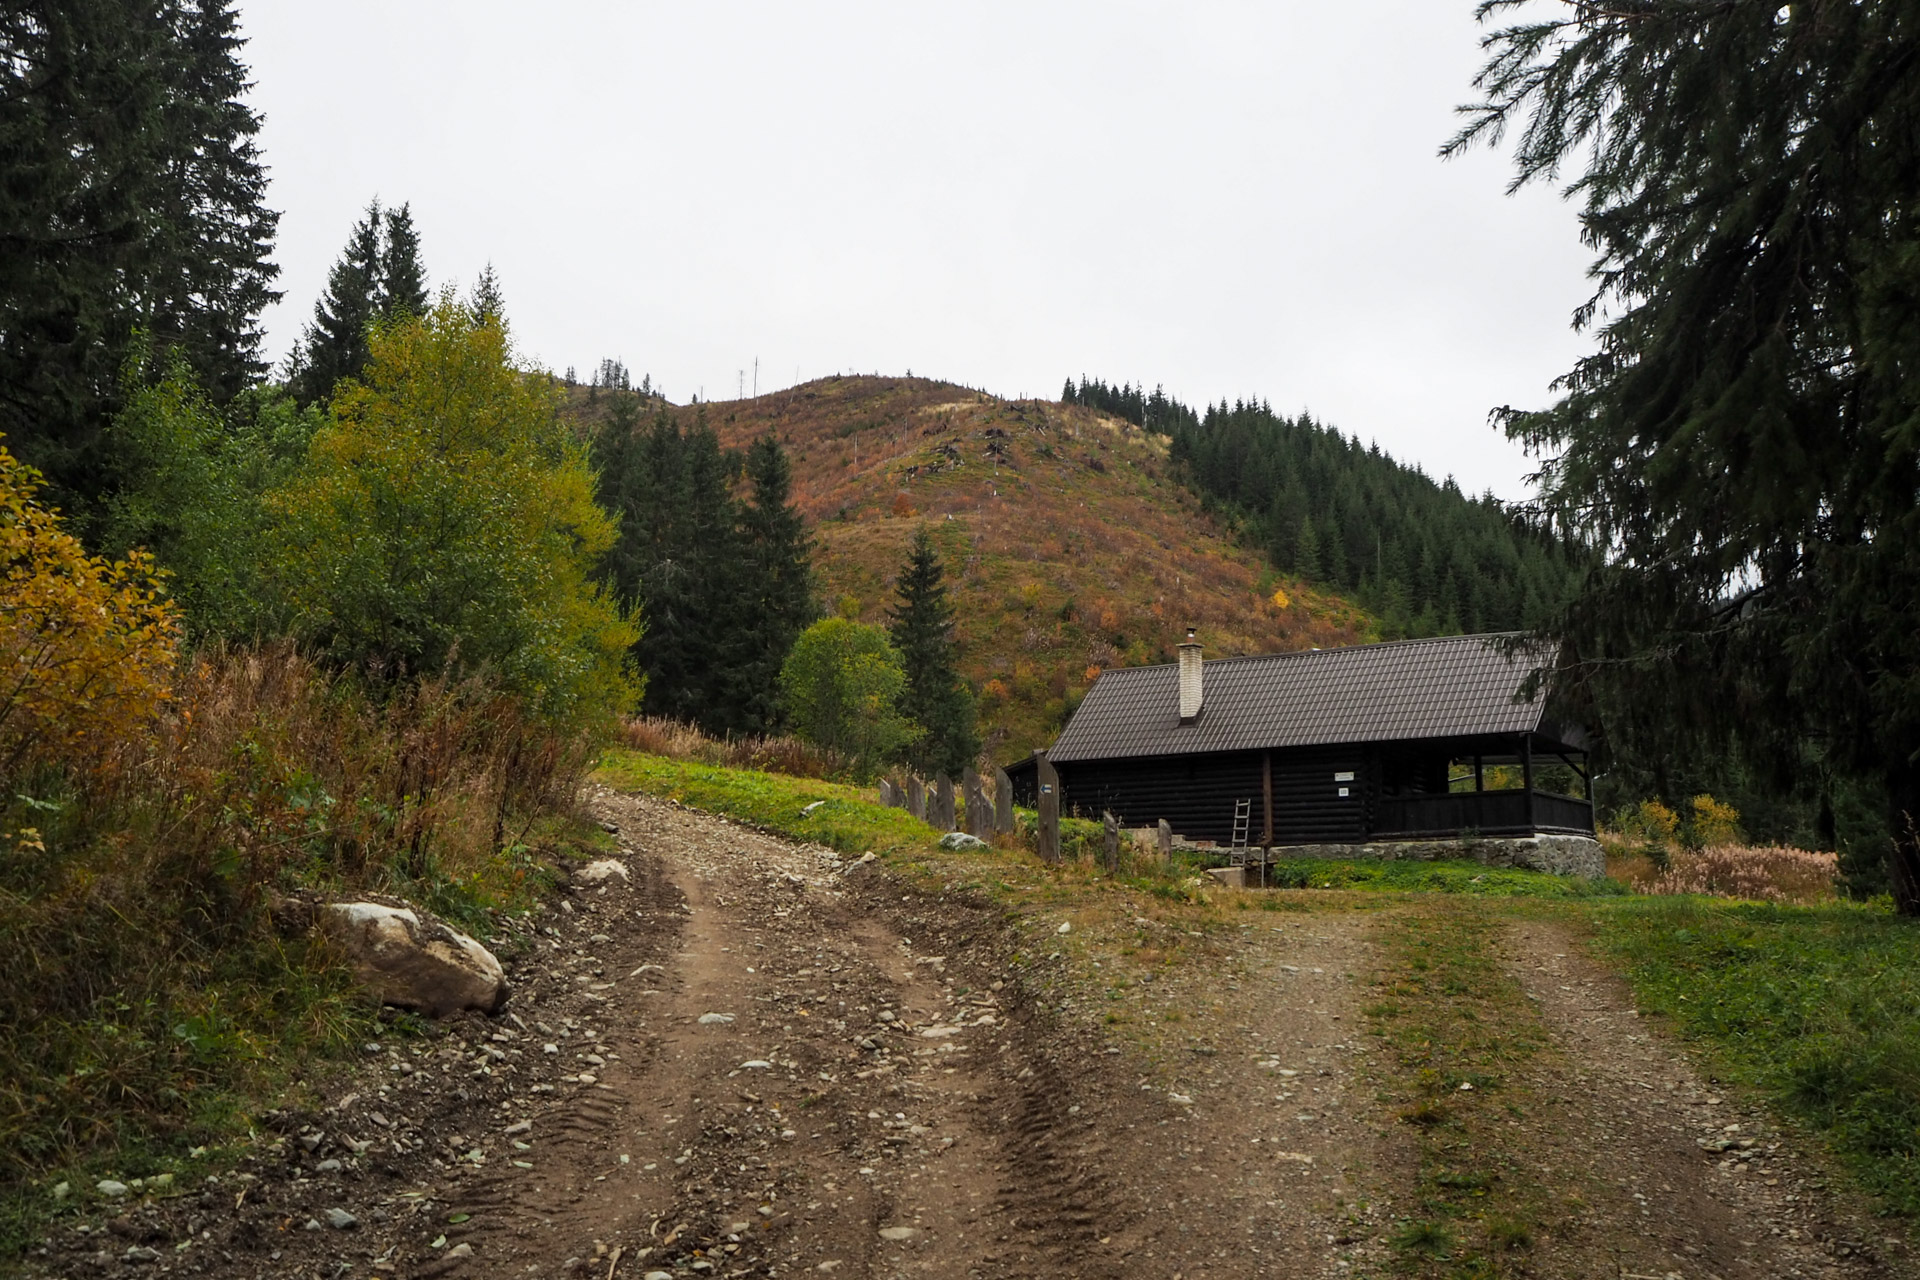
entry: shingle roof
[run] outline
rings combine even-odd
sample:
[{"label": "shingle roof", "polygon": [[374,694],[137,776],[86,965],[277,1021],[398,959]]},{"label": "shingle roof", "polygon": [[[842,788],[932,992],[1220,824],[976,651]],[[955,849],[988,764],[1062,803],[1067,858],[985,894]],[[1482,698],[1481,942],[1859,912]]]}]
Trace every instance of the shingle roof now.
[{"label": "shingle roof", "polygon": [[1203,664],[1203,704],[1197,723],[1181,726],[1178,719],[1177,664],[1108,670],[1098,678],[1048,754],[1056,762],[1532,732],[1540,726],[1543,699],[1516,703],[1515,696],[1541,658],[1526,652],[1510,654],[1499,642],[1514,637],[1482,634],[1207,661]]}]

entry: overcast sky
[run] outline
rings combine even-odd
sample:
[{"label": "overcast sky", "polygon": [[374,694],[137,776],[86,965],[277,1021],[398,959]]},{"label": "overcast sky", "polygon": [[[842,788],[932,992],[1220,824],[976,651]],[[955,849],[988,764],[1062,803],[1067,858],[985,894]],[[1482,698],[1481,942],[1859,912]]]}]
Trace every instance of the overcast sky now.
[{"label": "overcast sky", "polygon": [[1485,424],[1492,406],[1537,403],[1588,343],[1568,327],[1588,265],[1572,210],[1548,190],[1507,197],[1504,155],[1437,160],[1479,61],[1472,0],[908,4],[427,0],[241,0],[279,231],[285,300],[266,317],[276,358],[295,341],[354,220],[371,197],[412,204],[432,277],[465,285],[491,260],[523,354],[558,371],[617,356],[676,400],[733,398],[758,359],[761,391],[839,371],[927,374],[1010,395],[1055,395],[1070,374],[1159,383],[1190,404],[1249,395],[1326,420],[1471,489],[1521,497],[1529,462]]}]

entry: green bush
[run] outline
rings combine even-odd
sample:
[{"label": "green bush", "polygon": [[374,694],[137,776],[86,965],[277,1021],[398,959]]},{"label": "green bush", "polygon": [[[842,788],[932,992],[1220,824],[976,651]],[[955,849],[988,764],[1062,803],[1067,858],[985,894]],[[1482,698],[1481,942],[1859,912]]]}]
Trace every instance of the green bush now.
[{"label": "green bush", "polygon": [[640,629],[591,578],[598,559],[614,544],[614,523],[594,502],[593,478],[582,447],[559,422],[557,396],[546,379],[515,367],[504,329],[443,295],[431,312],[377,330],[363,383],[342,383],[301,467],[268,495],[267,579],[297,634],[336,660],[382,679],[485,672],[551,723],[604,723],[633,706],[642,688],[626,662]]},{"label": "green bush", "polygon": [[880,628],[836,617],[817,622],[801,634],[783,665],[780,680],[788,715],[799,735],[848,759],[859,777],[867,780],[917,738],[921,730],[897,709],[906,679],[900,656]]}]

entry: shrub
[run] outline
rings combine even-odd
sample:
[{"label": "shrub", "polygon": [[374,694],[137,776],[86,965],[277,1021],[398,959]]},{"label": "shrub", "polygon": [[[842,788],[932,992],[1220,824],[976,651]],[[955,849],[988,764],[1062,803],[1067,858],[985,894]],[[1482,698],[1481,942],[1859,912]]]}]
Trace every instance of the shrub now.
[{"label": "shrub", "polygon": [[283,893],[304,887],[343,896],[374,890],[403,895],[484,933],[487,907],[515,903],[538,870],[535,851],[567,836],[588,744],[527,715],[517,699],[479,682],[444,679],[372,695],[283,644],[263,651],[209,651],[182,671],[153,733],[120,749],[125,766],[78,793],[49,791],[44,846],[30,857],[0,847],[0,954],[11,958],[0,995],[0,1185],[118,1144],[154,1138],[206,1142],[220,1137],[221,1114],[314,1052],[349,1043],[371,1011],[319,950],[275,933],[272,908]]},{"label": "shrub", "polygon": [[1715,846],[1736,845],[1745,842],[1739,827],[1740,812],[1731,805],[1716,800],[1709,794],[1702,794],[1691,798],[1689,819],[1683,834],[1683,842],[1691,848],[1702,849]]},{"label": "shrub", "polygon": [[640,629],[589,576],[614,541],[614,523],[593,501],[593,478],[583,448],[559,423],[557,392],[515,366],[504,332],[444,295],[432,311],[376,332],[363,384],[343,383],[332,399],[332,420],[315,435],[304,466],[266,498],[277,519],[268,574],[299,634],[336,660],[384,678],[487,673],[531,711],[557,724],[603,723],[631,708],[641,690],[626,661]]},{"label": "shrub", "polygon": [[1602,841],[1610,855],[1633,856],[1646,859],[1657,869],[1666,870],[1679,830],[1679,817],[1672,809],[1657,799],[1643,801],[1614,815],[1612,832],[1603,834]]},{"label": "shrub", "polygon": [[900,657],[881,628],[831,617],[814,624],[798,638],[782,669],[780,679],[790,718],[803,737],[846,758],[862,781],[869,778],[913,741],[921,731],[897,709],[906,681]]},{"label": "shrub", "polygon": [[5,583],[0,589],[0,782],[10,794],[22,774],[47,767],[92,771],[108,764],[122,744],[142,733],[168,699],[170,678],[176,661],[179,626],[177,609],[162,595],[160,578],[146,555],[136,552],[117,562],[87,555],[77,540],[63,530],[57,513],[39,504],[40,475],[0,445],[0,561]]}]

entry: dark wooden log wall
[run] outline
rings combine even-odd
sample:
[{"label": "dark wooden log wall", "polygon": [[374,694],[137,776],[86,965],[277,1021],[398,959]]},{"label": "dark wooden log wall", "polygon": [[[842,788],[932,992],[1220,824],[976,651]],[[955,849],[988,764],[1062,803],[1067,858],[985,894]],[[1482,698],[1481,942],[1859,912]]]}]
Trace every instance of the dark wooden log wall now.
[{"label": "dark wooden log wall", "polygon": [[[1090,818],[1110,809],[1123,826],[1143,827],[1165,819],[1175,832],[1191,840],[1211,840],[1223,845],[1231,841],[1234,804],[1241,799],[1251,800],[1255,839],[1266,829],[1264,752],[1197,757],[1072,763],[1059,765],[1067,809]],[[1368,822],[1366,763],[1361,750],[1273,753],[1271,757],[1272,827],[1276,845],[1364,841]],[[1337,780],[1340,773],[1352,773],[1351,780]]]}]

